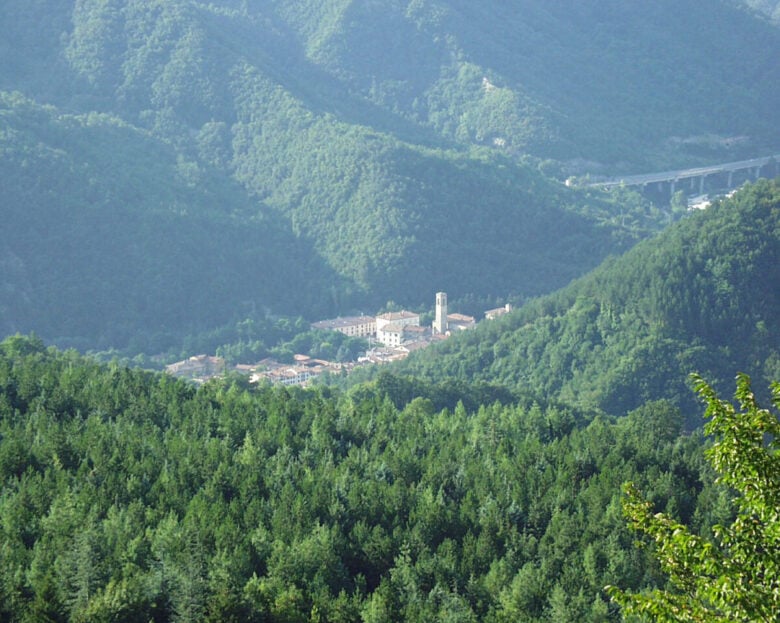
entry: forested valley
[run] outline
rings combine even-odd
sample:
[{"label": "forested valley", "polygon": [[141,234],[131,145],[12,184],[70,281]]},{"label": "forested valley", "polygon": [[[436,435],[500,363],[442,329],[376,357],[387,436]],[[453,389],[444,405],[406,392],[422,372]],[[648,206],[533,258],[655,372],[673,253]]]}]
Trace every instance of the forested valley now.
[{"label": "forested valley", "polygon": [[228,332],[246,319],[263,324],[271,315],[310,320],[382,308],[387,302],[417,306],[442,289],[454,300],[526,299],[554,291],[681,216],[627,191],[611,194],[563,186],[568,174],[623,174],[733,160],[774,153],[777,148],[780,31],[754,13],[720,0],[642,4],[525,0],[515,7],[486,8],[457,0],[199,2],[192,0],[93,2],[3,2],[0,11],[0,174],[3,185],[3,235],[0,239],[0,334],[35,332],[51,343],[86,351],[120,350],[124,356],[182,353],[215,331]]},{"label": "forested valley", "polygon": [[636,549],[620,510],[620,484],[631,478],[659,508],[706,533],[733,513],[727,489],[717,486],[701,454],[707,442],[700,433],[682,434],[683,414],[665,401],[652,401],[620,418],[511,395],[491,386],[431,385],[423,396],[405,401],[392,374],[346,392],[274,387],[247,388],[240,380],[222,380],[197,388],[164,375],[90,362],[72,351],[58,352],[31,338],[12,337],[0,344],[0,472],[4,487],[0,502],[0,605],[5,621],[601,621],[620,620],[601,589],[609,583],[635,589],[664,585],[647,551]]},{"label": "forested valley", "polygon": [[[630,480],[648,500],[650,512],[662,512],[707,539],[735,517],[738,507],[705,458],[713,441],[701,431],[703,405],[696,401],[685,368],[705,370],[727,396],[736,365],[756,373],[755,394],[765,397],[778,363],[777,290],[756,285],[777,284],[780,196],[777,182],[762,181],[669,229],[564,290],[445,342],[441,348],[344,389],[323,386],[307,389],[248,383],[241,375],[215,380],[199,387],[163,374],[104,363],[46,346],[38,337],[13,336],[0,343],[0,569],[0,610],[8,621],[540,621],[620,621],[621,612],[604,591],[607,586],[644,593],[669,586],[652,548],[639,549],[625,518],[623,484]],[[518,343],[506,352],[540,352],[531,363],[491,361],[496,370],[545,370],[547,382],[517,382],[485,367],[479,374],[459,374],[453,365],[471,370],[504,340]],[[582,386],[550,364],[562,358],[587,371]],[[639,368],[629,375],[617,354],[623,352]],[[542,322],[550,333],[542,340],[530,329]]]},{"label": "forested valley", "polygon": [[[774,154],[780,154],[780,35],[777,3],[766,0],[521,0],[511,3],[452,0],[12,0],[0,6],[0,620],[12,622],[537,623],[673,620],[742,623],[776,612],[780,593],[780,454],[780,232],[780,179]],[[476,313],[511,300],[515,309],[390,365],[370,366],[305,387],[274,385],[232,372],[198,385],[152,369],[192,354],[215,353],[236,364],[271,356],[290,362],[300,351],[340,361],[357,358],[363,339],[313,330],[312,320],[410,307],[421,311],[440,290],[449,293],[453,311]],[[761,157],[761,167],[605,191],[590,182],[637,173],[697,167]],[[720,195],[749,179],[738,191],[691,212],[687,196],[697,188]]]},{"label": "forested valley", "polygon": [[697,371],[725,390],[738,370],[749,374],[761,388],[780,376],[780,181],[762,180],[674,225],[553,294],[537,298],[515,312],[411,357],[398,366],[407,376],[432,380],[457,379],[464,381],[489,380],[523,391],[531,391],[586,408],[600,409],[621,415],[651,399],[666,398],[691,415],[696,406],[686,384],[687,374]]}]

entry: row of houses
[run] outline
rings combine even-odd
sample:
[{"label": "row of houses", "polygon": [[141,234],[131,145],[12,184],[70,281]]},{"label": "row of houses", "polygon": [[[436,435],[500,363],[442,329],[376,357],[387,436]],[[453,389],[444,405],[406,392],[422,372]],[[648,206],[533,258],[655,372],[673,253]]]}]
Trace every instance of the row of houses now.
[{"label": "row of houses", "polygon": [[312,358],[306,355],[296,354],[294,358],[294,364],[284,364],[268,359],[258,364],[250,376],[250,383],[268,382],[286,385],[308,385],[310,381],[317,378],[326,372],[337,373],[348,370],[355,364],[343,364]]},{"label": "row of houses", "polygon": [[284,363],[268,358],[252,365],[240,364],[232,367],[228,366],[223,358],[206,355],[198,355],[166,366],[166,371],[173,376],[187,379],[200,384],[212,378],[219,377],[230,371],[249,376],[250,382],[257,383],[266,381],[286,385],[307,385],[311,381],[326,372],[337,373],[350,369],[355,364],[343,364],[312,358],[306,355],[296,354],[293,363]]},{"label": "row of houses", "polygon": [[[477,325],[474,317],[457,313],[448,313],[447,293],[439,291],[436,295],[434,319],[431,327],[423,327],[420,323],[420,314],[408,311],[389,312],[375,316],[364,316],[342,317],[316,322],[311,325],[314,329],[338,331],[350,337],[362,337],[370,340],[375,339],[378,343],[390,348],[415,343],[426,342],[437,336],[448,336],[455,332],[472,328]],[[503,307],[486,311],[485,319],[494,319],[512,310],[509,304]]]},{"label": "row of houses", "polygon": [[200,384],[211,378],[223,375],[226,370],[226,363],[224,358],[202,354],[171,364],[166,366],[165,370],[170,374],[177,377],[187,379]]},{"label": "row of houses", "polygon": [[416,342],[424,340],[432,335],[432,329],[420,325],[420,314],[407,311],[400,311],[382,314],[374,317],[365,316],[349,317],[342,317],[316,322],[311,325],[314,329],[338,331],[348,336],[366,338],[371,344],[375,341],[387,347],[396,347],[407,342]]},{"label": "row of houses", "polygon": [[[446,293],[440,292],[436,294],[435,318],[430,327],[421,326],[420,314],[404,310],[372,316],[343,317],[316,322],[311,325],[315,329],[339,331],[347,336],[365,338],[369,341],[370,349],[355,363],[336,363],[314,358],[301,354],[295,355],[293,364],[281,363],[271,359],[265,359],[255,364],[234,366],[229,369],[223,358],[205,355],[195,356],[165,367],[170,374],[200,383],[231,371],[248,375],[252,383],[268,382],[286,385],[306,385],[326,372],[337,373],[349,372],[355,365],[385,363],[402,359],[414,351],[446,338],[455,332],[472,328],[477,325],[474,317],[456,313],[448,313]],[[494,319],[511,311],[511,305],[485,311],[485,319]]]}]

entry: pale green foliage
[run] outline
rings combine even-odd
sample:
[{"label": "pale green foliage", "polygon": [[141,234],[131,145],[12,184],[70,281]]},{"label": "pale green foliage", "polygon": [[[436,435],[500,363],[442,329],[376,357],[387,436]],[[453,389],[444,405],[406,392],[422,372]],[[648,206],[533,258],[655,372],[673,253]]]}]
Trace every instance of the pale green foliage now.
[{"label": "pale green foliage", "polygon": [[[751,388],[750,379],[742,374],[737,377],[736,397],[740,408],[719,399],[713,389],[699,377],[695,377],[695,389],[707,404],[705,431],[716,440],[706,456],[719,475],[718,482],[736,491],[736,518],[730,526],[715,525],[713,541],[691,533],[688,528],[663,513],[653,514],[651,506],[631,483],[626,485],[623,507],[631,527],[652,537],[656,545],[656,557],[676,590],[671,591],[657,590],[650,593],[630,594],[610,585],[607,590],[611,597],[622,606],[625,613],[649,617],[656,621],[707,622],[775,621],[780,608],[780,456],[777,451],[780,441],[780,422],[776,414],[759,407]],[[780,384],[774,382],[772,389],[774,407],[780,409]]]}]

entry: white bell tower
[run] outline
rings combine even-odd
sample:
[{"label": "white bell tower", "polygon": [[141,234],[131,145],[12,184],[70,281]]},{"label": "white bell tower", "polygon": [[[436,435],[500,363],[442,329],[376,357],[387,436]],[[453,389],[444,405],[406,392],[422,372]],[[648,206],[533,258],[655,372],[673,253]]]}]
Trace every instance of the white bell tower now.
[{"label": "white bell tower", "polygon": [[437,292],[436,297],[435,316],[433,324],[433,334],[442,334],[446,333],[448,329],[447,314],[447,294],[444,292]]}]

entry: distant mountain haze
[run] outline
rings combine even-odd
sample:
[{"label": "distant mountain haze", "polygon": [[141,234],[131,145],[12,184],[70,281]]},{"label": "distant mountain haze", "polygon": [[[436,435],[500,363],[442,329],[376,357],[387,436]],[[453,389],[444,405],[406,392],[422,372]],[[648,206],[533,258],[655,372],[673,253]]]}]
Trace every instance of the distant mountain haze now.
[{"label": "distant mountain haze", "polygon": [[190,1],[54,2],[5,2],[0,9],[0,100],[4,227],[0,248],[3,332],[34,330],[63,344],[150,348],[223,323],[266,312],[317,318],[396,302],[416,306],[442,288],[456,297],[532,296],[555,290],[662,226],[668,219],[639,200],[563,188],[559,181],[570,173],[637,172],[766,154],[777,148],[780,33],[769,22],[729,2],[546,2],[526,0],[512,4],[445,1],[198,2]]},{"label": "distant mountain haze", "polygon": [[[644,241],[619,258],[614,258],[562,290],[538,299],[502,319],[483,323],[476,330],[409,358],[399,369],[419,379],[438,381],[455,378],[467,382],[486,380],[585,407],[622,415],[650,400],[662,398],[675,402],[686,413],[696,413],[696,404],[685,380],[691,372],[700,372],[727,389],[737,369],[751,375],[764,386],[780,376],[780,211],[780,184],[764,180],[674,225],[652,239]],[[692,419],[688,425],[697,426],[700,421]]]},{"label": "distant mountain haze", "polygon": [[775,0],[743,0],[746,5],[755,10],[771,18],[774,23],[780,24],[780,3]]}]

